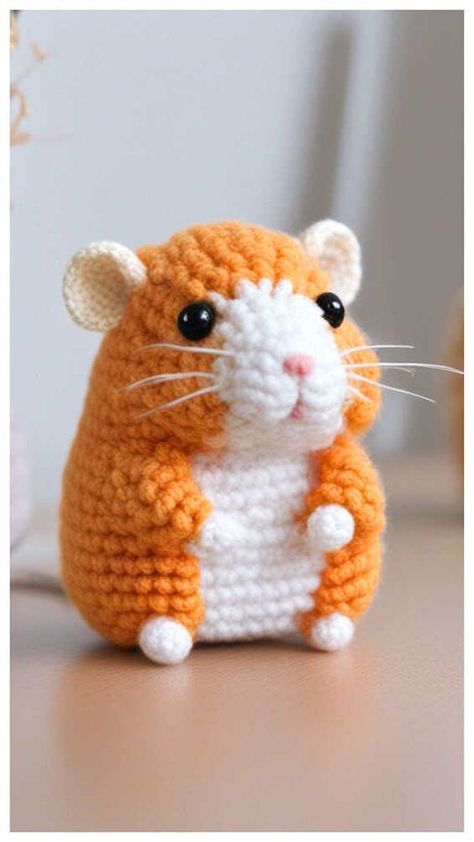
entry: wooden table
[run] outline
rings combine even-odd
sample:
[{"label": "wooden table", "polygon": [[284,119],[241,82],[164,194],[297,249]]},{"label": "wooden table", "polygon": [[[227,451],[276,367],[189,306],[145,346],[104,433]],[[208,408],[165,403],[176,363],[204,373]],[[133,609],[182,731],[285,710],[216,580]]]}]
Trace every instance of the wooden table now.
[{"label": "wooden table", "polygon": [[[186,663],[174,668],[156,668],[137,653],[121,653],[95,638],[60,594],[18,583],[12,590],[12,831],[285,831],[441,831],[462,829],[462,519],[457,511],[451,469],[439,460],[418,460],[386,467],[385,478],[391,502],[384,580],[373,609],[360,624],[352,647],[337,654],[315,653],[298,644],[270,642],[197,647]],[[35,551],[34,532],[28,543],[31,559]]]}]

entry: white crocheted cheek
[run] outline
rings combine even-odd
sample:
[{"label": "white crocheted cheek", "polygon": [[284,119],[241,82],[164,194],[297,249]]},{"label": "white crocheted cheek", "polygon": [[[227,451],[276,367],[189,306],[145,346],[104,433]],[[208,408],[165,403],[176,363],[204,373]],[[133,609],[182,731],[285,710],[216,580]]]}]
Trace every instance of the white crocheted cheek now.
[{"label": "white crocheted cheek", "polygon": [[[212,297],[218,313],[214,335],[229,355],[216,359],[214,370],[218,394],[230,407],[225,425],[235,444],[250,443],[259,439],[268,444],[273,436],[280,445],[284,435],[287,446],[294,442],[303,448],[309,446],[327,446],[342,428],[343,422],[342,408],[347,394],[347,379],[331,329],[317,304],[305,296],[293,293],[291,281],[280,281],[274,288],[270,280],[262,279],[257,285],[243,279],[238,283],[235,298],[228,300],[217,294]],[[287,372],[284,361],[293,355],[301,355],[314,361],[313,370],[301,377]],[[296,418],[293,414],[297,403],[301,410]]]}]

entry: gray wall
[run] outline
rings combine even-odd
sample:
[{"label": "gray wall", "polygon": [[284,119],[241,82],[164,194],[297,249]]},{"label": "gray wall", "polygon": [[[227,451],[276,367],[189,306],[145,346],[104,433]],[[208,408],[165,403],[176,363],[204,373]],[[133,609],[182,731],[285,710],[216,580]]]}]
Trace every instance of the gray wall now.
[{"label": "gray wall", "polygon": [[[15,54],[13,76],[27,63],[27,42],[35,40],[52,55],[24,84],[33,111],[29,124],[37,141],[13,150],[12,285],[13,400],[16,414],[29,439],[36,501],[45,504],[56,504],[63,461],[80,411],[90,364],[99,339],[68,322],[59,288],[64,265],[73,251],[96,239],[114,239],[131,246],[162,240],[189,223],[235,217],[294,232],[320,217],[333,216],[351,225],[361,240],[365,257],[365,285],[354,313],[376,341],[415,342],[417,360],[439,360],[452,297],[462,281],[462,18],[461,12],[24,12],[20,17],[22,44]],[[438,413],[430,405],[391,394],[371,444],[377,452],[439,447],[443,437]],[[415,390],[442,396],[440,377],[417,375]],[[393,374],[386,380],[400,386],[405,382]]]}]

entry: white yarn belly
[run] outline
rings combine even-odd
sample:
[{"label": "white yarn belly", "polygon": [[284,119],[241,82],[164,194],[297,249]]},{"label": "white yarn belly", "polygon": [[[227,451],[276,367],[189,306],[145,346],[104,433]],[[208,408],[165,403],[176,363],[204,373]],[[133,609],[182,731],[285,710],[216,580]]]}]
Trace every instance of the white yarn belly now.
[{"label": "white yarn belly", "polygon": [[201,455],[193,462],[193,473],[203,493],[212,503],[213,509],[198,538],[188,549],[199,558],[201,574],[201,589],[205,605],[205,614],[197,635],[199,640],[229,640],[282,635],[295,631],[297,613],[310,609],[313,603],[311,595],[319,585],[319,571],[324,559],[309,552],[305,531],[295,522],[295,515],[303,509],[305,495],[311,482],[308,456],[284,457],[267,457],[227,453]]}]

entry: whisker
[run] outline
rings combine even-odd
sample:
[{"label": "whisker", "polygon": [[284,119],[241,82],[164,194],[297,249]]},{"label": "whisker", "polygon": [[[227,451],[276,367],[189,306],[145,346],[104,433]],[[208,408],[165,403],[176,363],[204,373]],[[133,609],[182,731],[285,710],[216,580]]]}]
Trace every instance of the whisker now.
[{"label": "whisker", "polygon": [[209,379],[214,379],[214,375],[207,372],[191,371],[189,372],[167,373],[150,376],[134,382],[128,385],[119,388],[118,391],[122,392],[136,389],[144,386],[185,379],[192,377],[197,377]]},{"label": "whisker", "polygon": [[191,346],[175,344],[173,343],[161,342],[163,343],[155,343],[136,349],[138,351],[160,348],[164,348],[176,350],[183,350],[191,353],[206,354],[225,356],[235,356],[232,352],[216,348],[195,348]]},{"label": "whisker", "polygon": [[[438,364],[412,363],[411,361],[407,364],[412,368],[424,368],[434,370],[438,370],[463,375],[464,371],[449,366]],[[345,368],[352,369],[377,367],[396,368],[404,364],[396,362],[375,362],[373,363],[358,363],[345,365]]]},{"label": "whisker", "polygon": [[[393,369],[401,371],[408,373],[412,376],[415,376],[415,371],[411,368],[405,366],[394,364]],[[368,363],[363,366],[369,368],[373,367],[377,367],[377,363]],[[349,365],[344,365],[344,369],[351,369],[357,366]]]},{"label": "whisker", "polygon": [[360,398],[366,402],[373,403],[373,401],[353,386],[349,385],[348,386],[349,390]]},{"label": "whisker", "polygon": [[411,368],[410,368],[403,366],[394,366],[394,370],[402,371],[407,373],[411,375],[412,377],[415,375],[415,371]]},{"label": "whisker", "polygon": [[363,345],[355,347],[350,348],[343,351],[340,355],[342,357],[349,355],[354,352],[366,350],[379,349],[414,349],[415,346],[411,345],[391,344],[375,344],[373,345]]},{"label": "whisker", "polygon": [[386,384],[375,381],[358,374],[351,374],[350,377],[367,383],[375,386],[379,388],[401,393],[407,395],[416,397],[431,403],[435,404],[437,402],[435,400],[423,395],[407,390],[396,387]]},{"label": "whisker", "polygon": [[136,416],[137,419],[146,417],[156,412],[170,408],[193,398],[217,391],[217,386],[209,386],[192,392],[161,405],[159,405]]}]

